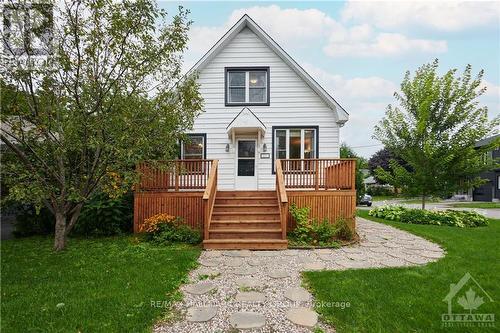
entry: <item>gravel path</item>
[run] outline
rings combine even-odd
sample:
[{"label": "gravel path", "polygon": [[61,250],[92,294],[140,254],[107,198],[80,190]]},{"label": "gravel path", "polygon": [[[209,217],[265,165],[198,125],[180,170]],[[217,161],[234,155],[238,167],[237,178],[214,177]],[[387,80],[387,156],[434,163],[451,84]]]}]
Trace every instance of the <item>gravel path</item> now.
[{"label": "gravel path", "polygon": [[174,305],[179,314],[177,321],[160,324],[153,331],[158,332],[205,332],[234,332],[238,328],[250,328],[244,332],[311,332],[313,326],[320,327],[326,332],[334,332],[334,330],[317,321],[317,315],[312,311],[314,307],[312,295],[301,287],[300,271],[322,269],[335,270],[421,265],[440,259],[445,253],[439,246],[424,239],[389,226],[357,218],[357,229],[361,239],[359,244],[339,249],[265,251],[204,251],[199,259],[200,266],[189,274],[190,283],[185,285],[181,289],[184,295],[183,302]]}]

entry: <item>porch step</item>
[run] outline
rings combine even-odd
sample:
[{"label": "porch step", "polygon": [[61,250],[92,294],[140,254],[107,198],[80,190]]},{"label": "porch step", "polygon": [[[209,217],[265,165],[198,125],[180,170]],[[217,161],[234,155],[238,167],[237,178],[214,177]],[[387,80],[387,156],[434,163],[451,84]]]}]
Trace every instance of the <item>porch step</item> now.
[{"label": "porch step", "polygon": [[247,229],[239,228],[241,229],[229,228],[223,229],[213,229],[209,231],[209,239],[272,239],[281,239],[281,228],[263,229]]},{"label": "porch step", "polygon": [[276,193],[275,191],[218,191],[217,194],[217,198],[228,198],[234,197],[238,198],[261,197],[275,197]]},{"label": "porch step", "polygon": [[263,250],[273,250],[286,249],[288,244],[288,240],[272,239],[209,239],[203,241],[203,247],[206,249],[240,249]]},{"label": "porch step", "polygon": [[216,205],[225,204],[235,205],[244,204],[251,205],[270,204],[274,204],[278,201],[277,200],[276,196],[272,197],[226,197],[216,198],[215,203]]},{"label": "porch step", "polygon": [[282,233],[279,208],[276,191],[218,191],[216,195],[211,218],[211,222],[208,234],[208,238],[204,242],[204,248],[217,249],[271,249],[286,248],[287,243],[286,240],[282,240]]},{"label": "porch step", "polygon": [[212,216],[212,221],[224,221],[228,220],[239,221],[246,221],[258,219],[261,220],[279,220],[280,218],[279,212],[271,212],[263,211],[265,212],[258,211],[250,212],[246,211],[236,212],[235,211],[231,212],[222,212],[214,210]]},{"label": "porch step", "polygon": [[281,226],[279,219],[275,220],[257,220],[252,220],[243,221],[233,220],[215,220],[211,222],[210,228],[213,229],[236,228],[237,229],[258,229],[263,228],[261,229],[272,228],[280,228]]},{"label": "porch step", "polygon": [[278,204],[277,203],[273,204],[214,204],[214,212],[222,213],[223,212],[248,212],[246,213],[259,212],[263,213],[266,212],[278,212],[279,214],[278,208]]}]

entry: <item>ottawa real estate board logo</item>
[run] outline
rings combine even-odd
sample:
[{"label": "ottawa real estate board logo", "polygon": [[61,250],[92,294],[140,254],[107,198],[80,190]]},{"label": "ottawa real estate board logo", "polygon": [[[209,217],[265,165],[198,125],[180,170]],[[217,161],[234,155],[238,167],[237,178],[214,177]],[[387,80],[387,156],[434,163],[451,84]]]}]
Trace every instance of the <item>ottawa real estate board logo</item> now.
[{"label": "ottawa real estate board logo", "polygon": [[466,273],[457,284],[450,284],[450,291],[443,300],[448,303],[448,312],[442,315],[442,327],[495,327],[495,317],[493,313],[484,313],[479,309],[484,303],[494,302],[490,296],[471,275],[470,273]]}]

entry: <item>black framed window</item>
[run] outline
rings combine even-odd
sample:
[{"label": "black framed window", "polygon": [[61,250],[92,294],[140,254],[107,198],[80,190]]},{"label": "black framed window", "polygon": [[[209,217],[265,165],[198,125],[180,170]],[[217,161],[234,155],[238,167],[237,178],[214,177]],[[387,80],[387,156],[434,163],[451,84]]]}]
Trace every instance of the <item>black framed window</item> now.
[{"label": "black framed window", "polygon": [[181,159],[187,159],[185,160],[194,159],[206,159],[206,134],[188,134],[189,139],[181,143]]},{"label": "black framed window", "polygon": [[225,68],[225,102],[226,106],[259,105],[269,105],[270,98],[269,89],[270,84],[269,67],[249,67],[247,68],[237,67]]}]

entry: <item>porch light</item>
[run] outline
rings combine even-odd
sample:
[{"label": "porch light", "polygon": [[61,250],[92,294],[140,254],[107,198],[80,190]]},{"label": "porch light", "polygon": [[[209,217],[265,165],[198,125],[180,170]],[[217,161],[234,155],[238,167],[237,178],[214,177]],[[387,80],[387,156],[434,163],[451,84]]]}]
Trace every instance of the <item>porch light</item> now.
[{"label": "porch light", "polygon": [[229,152],[230,148],[230,145],[228,144],[226,144],[225,148],[225,152]]},{"label": "porch light", "polygon": [[267,146],[264,142],[263,147],[263,152],[267,152]]}]

